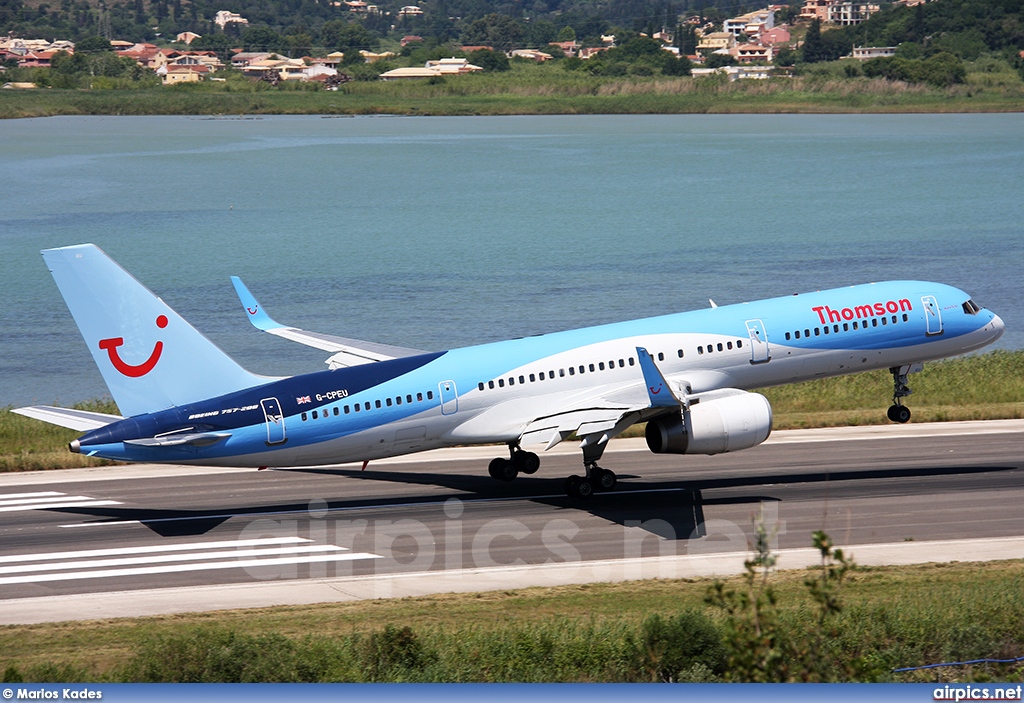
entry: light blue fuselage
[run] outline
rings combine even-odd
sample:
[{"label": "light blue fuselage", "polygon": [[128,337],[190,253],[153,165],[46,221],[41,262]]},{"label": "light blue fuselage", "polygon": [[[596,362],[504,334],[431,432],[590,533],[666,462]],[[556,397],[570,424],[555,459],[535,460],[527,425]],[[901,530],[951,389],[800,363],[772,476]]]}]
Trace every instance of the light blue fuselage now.
[{"label": "light blue fuselage", "polygon": [[[917,281],[895,281],[801,294],[475,346],[287,378],[215,398],[122,420],[82,436],[81,452],[112,459],[234,466],[297,466],[367,460],[457,444],[519,441],[539,416],[586,405],[590,399],[620,397],[645,386],[636,348],[646,348],[667,381],[684,385],[693,394],[725,388],[749,389],[940,359],[981,348],[1002,334],[1002,322],[994,313],[976,307],[965,292],[946,285]],[[228,436],[209,446],[141,446],[124,442],[135,437],[151,437],[187,430]]]}]

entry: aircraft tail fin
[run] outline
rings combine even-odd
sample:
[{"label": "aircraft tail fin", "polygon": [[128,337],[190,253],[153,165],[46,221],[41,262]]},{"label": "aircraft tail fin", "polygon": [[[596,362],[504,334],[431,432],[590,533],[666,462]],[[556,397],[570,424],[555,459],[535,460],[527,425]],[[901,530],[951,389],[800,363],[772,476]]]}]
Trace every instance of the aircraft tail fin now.
[{"label": "aircraft tail fin", "polygon": [[157,411],[263,384],[271,380],[246,371],[95,245],[84,244],[42,251],[43,257],[120,411],[127,416]]}]

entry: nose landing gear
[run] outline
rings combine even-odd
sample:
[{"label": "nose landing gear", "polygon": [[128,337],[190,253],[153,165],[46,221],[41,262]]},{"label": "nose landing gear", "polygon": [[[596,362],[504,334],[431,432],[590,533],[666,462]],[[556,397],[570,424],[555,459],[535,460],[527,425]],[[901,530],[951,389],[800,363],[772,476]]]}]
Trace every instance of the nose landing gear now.
[{"label": "nose landing gear", "polygon": [[893,404],[887,411],[887,416],[890,421],[901,423],[907,423],[911,417],[911,410],[902,404],[902,399],[912,393],[912,391],[907,384],[907,374],[911,372],[912,366],[901,366],[888,369],[893,376],[894,382],[894,389]]}]

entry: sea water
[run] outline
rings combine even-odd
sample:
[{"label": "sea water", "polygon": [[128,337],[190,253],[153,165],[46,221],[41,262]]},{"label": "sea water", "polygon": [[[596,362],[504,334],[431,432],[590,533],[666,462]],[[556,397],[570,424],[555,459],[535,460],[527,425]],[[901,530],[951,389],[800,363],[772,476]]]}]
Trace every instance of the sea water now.
[{"label": "sea water", "polygon": [[256,372],[279,375],[319,370],[327,354],[258,332],[249,325],[227,277],[239,274],[277,321],[304,329],[431,350],[671,312],[870,281],[904,278],[935,280],[961,287],[1006,320],[1002,348],[1024,348],[1021,271],[1024,251],[1024,114],[976,115],[791,115],[428,117],[65,117],[0,121],[0,405],[75,401],[105,395],[106,389],[41,258],[40,248],[95,242],[244,366]]}]

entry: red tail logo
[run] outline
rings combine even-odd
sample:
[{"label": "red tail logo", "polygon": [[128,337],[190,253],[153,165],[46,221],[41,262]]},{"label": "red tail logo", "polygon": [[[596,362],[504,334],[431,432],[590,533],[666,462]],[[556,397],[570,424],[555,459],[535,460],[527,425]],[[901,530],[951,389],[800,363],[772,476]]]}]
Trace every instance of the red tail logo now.
[{"label": "red tail logo", "polygon": [[[111,363],[117,371],[126,376],[134,378],[142,377],[152,371],[158,362],[162,353],[163,347],[162,341],[157,341],[151,354],[147,360],[137,365],[128,364],[119,357],[118,348],[125,342],[122,337],[99,340],[98,347],[107,351]],[[168,321],[167,316],[161,315],[156,318],[156,325],[162,329],[167,327]]]}]

